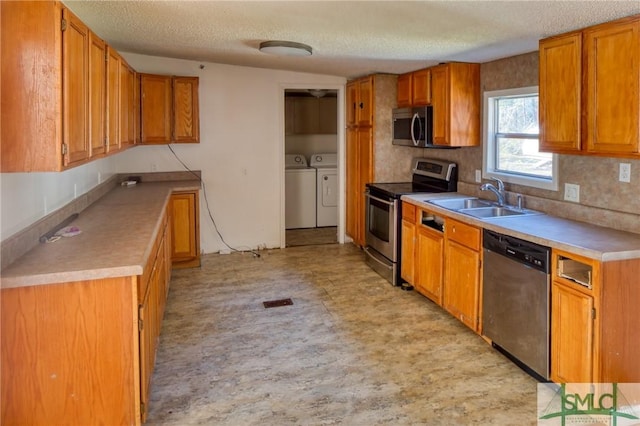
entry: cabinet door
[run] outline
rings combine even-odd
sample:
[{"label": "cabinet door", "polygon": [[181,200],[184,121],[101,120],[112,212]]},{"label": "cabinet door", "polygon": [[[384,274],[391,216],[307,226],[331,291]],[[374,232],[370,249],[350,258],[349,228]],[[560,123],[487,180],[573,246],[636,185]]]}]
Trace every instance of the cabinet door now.
[{"label": "cabinet door", "polygon": [[346,126],[355,126],[357,123],[356,119],[358,106],[357,104],[358,96],[358,85],[356,81],[348,83],[346,87]]},{"label": "cabinet door", "polygon": [[412,84],[413,80],[412,73],[409,73],[398,76],[397,85],[397,106],[401,108],[404,107],[411,107],[413,102],[412,95]]},{"label": "cabinet door", "polygon": [[365,246],[365,216],[366,212],[365,207],[365,195],[366,183],[373,182],[373,131],[371,127],[365,127],[357,129],[358,137],[358,171],[359,173],[357,191],[358,213],[357,221],[358,233],[358,245]]},{"label": "cabinet door", "polygon": [[431,102],[433,106],[433,143],[440,145],[448,145],[450,140],[449,135],[449,115],[450,111],[448,90],[449,82],[449,69],[447,65],[442,65],[431,68],[431,94],[432,98]]},{"label": "cabinet door", "polygon": [[430,69],[423,69],[425,70],[420,70],[413,73],[412,96],[412,102],[413,106],[422,106],[427,105],[431,103],[431,74]]},{"label": "cabinet door", "polygon": [[198,77],[172,77],[173,95],[173,142],[178,143],[199,143],[199,102],[198,93],[199,81]]},{"label": "cabinet door", "polygon": [[415,261],[416,237],[415,233],[416,227],[415,223],[407,220],[403,218],[401,225],[401,277],[410,284],[416,286],[415,271]]},{"label": "cabinet door", "polygon": [[601,25],[585,31],[586,83],[586,144],[589,152],[600,153],[635,153],[639,152],[640,123],[640,19],[635,21]]},{"label": "cabinet door", "polygon": [[62,35],[63,45],[63,135],[65,147],[64,162],[65,167],[81,163],[88,159],[90,154],[89,133],[89,85],[88,81],[89,71],[89,28],[67,9],[63,9],[63,15],[68,25]]},{"label": "cabinet door", "polygon": [[593,298],[554,281],[552,285],[551,330],[551,378],[554,382],[561,383],[592,382],[593,362]]},{"label": "cabinet door", "polygon": [[141,74],[141,144],[166,144],[171,143],[172,94],[171,85],[171,77],[167,76],[146,74]]},{"label": "cabinet door", "polygon": [[158,290],[159,270],[155,262],[147,285],[144,299],[138,310],[139,338],[140,386],[140,401],[142,409],[141,412],[141,421],[145,422],[147,412],[146,408],[149,404],[151,378],[153,373],[157,346],[157,337],[160,327],[157,321],[158,313]]},{"label": "cabinet door", "polygon": [[131,91],[131,86],[129,80],[130,77],[128,64],[121,58],[119,75],[120,81],[120,107],[119,111],[120,123],[120,139],[121,147],[124,147],[133,143],[133,141],[129,139],[131,135],[130,130],[131,123],[130,122],[130,108],[132,108],[130,95]]},{"label": "cabinet door", "polygon": [[106,46],[103,40],[97,37],[94,33],[90,32],[89,37],[89,127],[91,154],[92,158],[104,153],[106,149],[105,138],[105,124],[106,116],[105,112],[106,102]]},{"label": "cabinet door", "polygon": [[318,133],[319,121],[319,106],[317,98],[304,97],[300,97],[294,99],[294,134],[314,134]]},{"label": "cabinet door", "polygon": [[358,170],[359,161],[358,160],[358,133],[356,128],[351,127],[347,128],[346,143],[346,229],[346,233],[357,243],[359,238],[358,233],[358,217],[359,213],[357,200],[359,175]]},{"label": "cabinet door", "polygon": [[444,308],[470,328],[477,331],[478,323],[479,286],[480,268],[480,258],[479,253],[453,241],[447,241],[446,246],[445,263],[446,261],[443,301]]},{"label": "cabinet door", "polygon": [[318,133],[323,134],[337,134],[337,98],[333,97],[324,97],[319,99],[318,98],[319,108],[319,124]]},{"label": "cabinet door", "polygon": [[358,81],[357,120],[357,126],[369,126],[373,125],[373,77],[368,77]]},{"label": "cabinet door", "polygon": [[443,235],[435,230],[421,225],[417,225],[416,238],[416,269],[415,288],[422,294],[432,300],[440,306],[442,303],[443,268],[444,250],[444,239]]},{"label": "cabinet door", "polygon": [[546,40],[540,41],[539,60],[539,86],[540,150],[552,152],[579,152],[581,148],[581,101],[582,79],[582,33],[573,33],[567,35]]},{"label": "cabinet door", "polygon": [[193,192],[187,192],[183,193],[174,193],[171,197],[172,213],[171,211],[172,223],[171,233],[172,251],[171,259],[174,267],[179,266],[194,266],[199,265],[199,241],[197,193]]},{"label": "cabinet door", "polygon": [[120,77],[120,56],[113,48],[107,47],[107,106],[106,110],[107,114],[107,121],[106,125],[107,135],[107,151],[112,152],[117,151],[120,147],[120,97],[121,93],[120,86],[121,82]]}]

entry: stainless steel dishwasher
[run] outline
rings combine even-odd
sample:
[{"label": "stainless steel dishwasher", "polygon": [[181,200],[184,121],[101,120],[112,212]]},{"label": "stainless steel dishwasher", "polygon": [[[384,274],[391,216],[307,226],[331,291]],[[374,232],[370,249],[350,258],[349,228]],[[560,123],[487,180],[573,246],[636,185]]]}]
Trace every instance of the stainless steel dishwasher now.
[{"label": "stainless steel dishwasher", "polygon": [[483,264],[483,334],[492,340],[494,346],[536,378],[545,381],[549,379],[550,349],[550,248],[484,229],[483,234],[484,259]]}]

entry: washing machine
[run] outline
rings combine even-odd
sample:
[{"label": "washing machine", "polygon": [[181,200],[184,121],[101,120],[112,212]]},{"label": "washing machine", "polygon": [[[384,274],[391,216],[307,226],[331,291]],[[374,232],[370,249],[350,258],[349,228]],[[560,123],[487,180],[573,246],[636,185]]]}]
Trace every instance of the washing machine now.
[{"label": "washing machine", "polygon": [[316,186],[317,201],[316,202],[316,227],[326,227],[337,226],[338,219],[337,218],[338,214],[337,207],[338,202],[337,153],[321,153],[312,155],[310,165],[317,170],[316,177],[317,181]]},{"label": "washing machine", "polygon": [[285,229],[310,228],[316,228],[316,169],[308,166],[307,160],[304,155],[294,154],[286,154],[285,159]]}]

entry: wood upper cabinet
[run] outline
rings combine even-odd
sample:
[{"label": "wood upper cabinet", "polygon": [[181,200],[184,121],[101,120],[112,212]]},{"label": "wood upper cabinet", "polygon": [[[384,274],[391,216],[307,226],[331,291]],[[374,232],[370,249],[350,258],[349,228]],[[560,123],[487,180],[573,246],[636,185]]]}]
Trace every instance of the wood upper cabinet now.
[{"label": "wood upper cabinet", "polygon": [[347,127],[356,126],[357,122],[356,121],[358,104],[358,86],[357,81],[352,81],[347,83],[346,90],[346,123]]},{"label": "wood upper cabinet", "polygon": [[629,17],[546,39],[540,41],[540,146],[543,151],[563,153],[582,153],[600,155],[636,157],[640,151],[640,15]]},{"label": "wood upper cabinet", "polygon": [[145,74],[141,74],[141,144],[167,144],[171,142],[172,130],[171,132],[172,106],[171,76]]},{"label": "wood upper cabinet", "polygon": [[173,143],[199,143],[199,110],[198,87],[199,81],[198,77],[173,77],[172,81],[173,89]]},{"label": "wood upper cabinet", "polygon": [[62,85],[63,93],[63,161],[65,168],[85,162],[90,157],[89,126],[89,39],[90,29],[72,13],[67,9],[63,9],[63,17],[66,28],[62,33],[63,75]]},{"label": "wood upper cabinet", "polygon": [[373,93],[374,87],[373,80],[373,76],[369,76],[358,80],[357,85],[357,93],[356,124],[359,126],[373,126],[373,121],[374,106],[373,103]]},{"label": "wood upper cabinet", "polygon": [[122,57],[120,63],[120,108],[119,112],[120,122],[120,139],[121,147],[131,146],[135,144],[135,132],[136,128],[135,123],[135,104],[134,106],[135,96],[134,92],[135,88],[134,82],[135,76],[134,71]]},{"label": "wood upper cabinet", "polygon": [[423,69],[398,76],[397,89],[397,107],[409,107],[430,105],[431,101],[431,69]]},{"label": "wood upper cabinet", "polygon": [[95,157],[104,154],[106,150],[106,75],[106,46],[104,42],[90,31],[89,38],[89,123],[90,156]]},{"label": "wood upper cabinet", "polygon": [[540,150],[545,151],[574,153],[579,152],[581,148],[581,110],[582,68],[582,34],[578,32],[540,41],[539,60],[539,92]]},{"label": "wood upper cabinet", "polygon": [[199,203],[197,190],[189,192],[175,192],[171,197],[171,238],[172,250],[171,257],[173,268],[200,266],[199,225]]},{"label": "wood upper cabinet", "polygon": [[430,68],[431,76],[431,103],[433,107],[433,141],[434,145],[455,146],[480,146],[480,64],[464,63],[449,63]]},{"label": "wood upper cabinet", "polygon": [[479,330],[479,304],[481,268],[480,257],[480,248],[481,232],[478,228],[447,218],[445,230],[445,274],[443,296],[443,307],[475,332]]},{"label": "wood upper cabinet", "polygon": [[107,144],[107,151],[112,152],[117,151],[120,147],[120,113],[121,103],[120,101],[121,91],[120,87],[121,83],[120,75],[121,65],[120,66],[121,58],[117,51],[108,46],[107,51],[106,71],[107,77],[107,104],[106,108],[107,116],[106,124]]},{"label": "wood upper cabinet", "polygon": [[397,107],[402,108],[407,107],[411,107],[413,98],[412,94],[413,80],[413,73],[401,74],[403,75],[398,76],[397,85]]},{"label": "wood upper cabinet", "polygon": [[346,107],[347,126],[373,126],[373,76],[369,76],[352,81],[347,84]]},{"label": "wood upper cabinet", "polygon": [[141,74],[140,80],[141,92],[141,144],[159,144],[199,142],[198,77],[177,77],[147,74]]},{"label": "wood upper cabinet", "polygon": [[587,151],[595,153],[626,154],[635,154],[639,152],[640,144],[640,14],[633,19],[604,24],[585,30],[584,36],[586,84],[585,99],[586,126],[585,133]]}]

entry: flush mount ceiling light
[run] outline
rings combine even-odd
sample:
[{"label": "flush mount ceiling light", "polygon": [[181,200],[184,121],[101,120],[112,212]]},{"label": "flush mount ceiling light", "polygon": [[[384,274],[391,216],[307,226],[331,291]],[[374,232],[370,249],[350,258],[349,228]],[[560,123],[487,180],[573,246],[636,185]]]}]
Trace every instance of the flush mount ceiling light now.
[{"label": "flush mount ceiling light", "polygon": [[276,55],[293,56],[310,56],[312,53],[312,47],[305,44],[287,41],[268,41],[260,43],[259,50],[262,52]]}]

